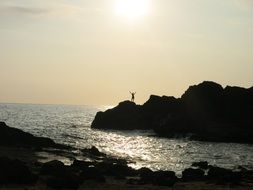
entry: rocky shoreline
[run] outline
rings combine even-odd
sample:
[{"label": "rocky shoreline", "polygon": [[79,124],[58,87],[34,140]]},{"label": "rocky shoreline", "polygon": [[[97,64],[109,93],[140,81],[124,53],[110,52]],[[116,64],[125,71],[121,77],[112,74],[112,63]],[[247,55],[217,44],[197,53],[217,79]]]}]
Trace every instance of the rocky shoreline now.
[{"label": "rocky shoreline", "polygon": [[21,161],[17,159],[11,159],[7,157],[0,157],[0,188],[14,187],[17,189],[25,187],[27,189],[42,189],[89,189],[87,184],[103,189],[104,186],[110,187],[117,187],[117,189],[125,189],[129,188],[138,189],[144,189],[148,187],[150,189],[181,187],[183,183],[187,189],[194,184],[201,184],[205,186],[205,189],[212,189],[221,188],[225,189],[229,186],[235,189],[253,189],[253,171],[240,167],[235,171],[210,165],[206,162],[193,163],[192,167],[185,169],[182,173],[182,177],[177,177],[173,171],[153,171],[147,168],[141,168],[136,170],[128,166],[126,160],[114,159],[109,157],[99,152],[94,146],[90,149],[85,149],[89,154],[99,159],[99,161],[91,161],[75,160],[69,165],[65,165],[61,161],[53,160],[43,163],[35,161],[36,162]]},{"label": "rocky shoreline", "polygon": [[[236,171],[209,165],[206,161],[193,163],[191,167],[184,170],[181,177],[176,176],[175,171],[153,171],[147,168],[134,169],[128,166],[128,161],[121,159],[109,156],[101,152],[95,147],[79,150],[84,159],[76,159],[76,155],[71,147],[61,146],[46,138],[39,138],[24,132],[20,130],[9,127],[5,124],[1,122],[0,129],[0,134],[6,133],[20,138],[13,140],[13,137],[7,144],[7,139],[0,141],[0,189],[169,189],[173,188],[180,189],[227,189],[227,187],[231,187],[238,189],[248,190],[253,188],[253,171],[238,166]],[[58,160],[54,159],[44,162],[40,162],[39,157],[37,153],[42,151],[71,158],[71,163],[67,165]]]},{"label": "rocky shoreline", "polygon": [[102,129],[127,130],[153,130],[157,136],[162,137],[174,138],[177,137],[188,137],[193,140],[216,142],[225,142],[246,143],[253,144],[253,121],[252,117],[253,113],[253,87],[249,88],[235,87],[228,86],[224,88],[215,82],[205,81],[205,82],[189,87],[183,95],[179,98],[165,96],[159,97],[160,96],[151,95],[148,101],[142,105],[137,105],[133,102],[127,101],[122,102],[117,106],[104,112],[98,112],[92,124],[91,128]]}]

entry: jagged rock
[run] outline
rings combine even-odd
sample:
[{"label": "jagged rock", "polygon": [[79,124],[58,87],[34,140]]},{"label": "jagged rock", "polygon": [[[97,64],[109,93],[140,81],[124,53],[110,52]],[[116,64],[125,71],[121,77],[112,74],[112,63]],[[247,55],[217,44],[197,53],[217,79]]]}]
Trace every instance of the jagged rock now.
[{"label": "jagged rock", "polygon": [[214,82],[209,81],[205,81],[197,85],[190,86],[182,96],[183,97],[177,99],[173,97],[162,96],[162,97],[151,95],[148,101],[141,106],[129,101],[122,102],[114,108],[103,112],[98,112],[92,124],[92,128],[105,129],[129,130],[136,129],[153,129],[158,136],[169,137],[189,137],[194,140],[208,141],[225,142],[253,143],[253,121],[252,117],[253,113],[253,87],[248,89],[237,87],[228,87],[224,88],[220,85]]},{"label": "jagged rock", "polygon": [[33,183],[37,180],[37,176],[32,173],[31,172],[29,168],[23,162],[18,160],[14,160],[4,157],[0,157],[0,184],[28,184]]}]

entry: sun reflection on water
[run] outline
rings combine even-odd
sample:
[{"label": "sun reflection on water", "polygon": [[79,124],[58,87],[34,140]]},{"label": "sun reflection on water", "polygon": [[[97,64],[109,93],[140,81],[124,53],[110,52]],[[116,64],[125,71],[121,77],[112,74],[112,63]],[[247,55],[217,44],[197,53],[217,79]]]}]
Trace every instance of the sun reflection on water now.
[{"label": "sun reflection on water", "polygon": [[[57,143],[61,143],[82,149],[88,147],[95,146],[101,151],[110,155],[125,158],[133,162],[129,165],[135,168],[148,167],[154,170],[172,170],[180,174],[183,169],[188,167],[195,161],[207,161],[211,164],[229,168],[239,165],[253,170],[253,145],[226,143],[215,143],[191,141],[184,139],[168,139],[155,137],[153,133],[149,131],[108,131],[94,130],[90,128],[91,123],[95,115],[98,111],[102,111],[110,107],[73,106],[59,105],[11,105],[7,104],[3,105],[0,104],[0,119],[5,122],[10,126],[18,128],[31,133],[37,136],[44,136],[54,139]],[[57,158],[69,164],[71,160],[64,160],[64,158]]]}]

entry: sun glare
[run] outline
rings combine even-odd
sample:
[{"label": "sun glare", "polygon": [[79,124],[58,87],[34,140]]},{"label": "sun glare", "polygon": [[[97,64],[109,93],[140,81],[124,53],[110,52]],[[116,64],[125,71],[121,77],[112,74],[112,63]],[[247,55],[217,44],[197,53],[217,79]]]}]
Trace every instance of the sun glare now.
[{"label": "sun glare", "polygon": [[149,4],[148,0],[117,0],[116,3],[115,10],[117,14],[118,15],[130,20],[136,19],[144,16],[148,14],[149,10]]}]

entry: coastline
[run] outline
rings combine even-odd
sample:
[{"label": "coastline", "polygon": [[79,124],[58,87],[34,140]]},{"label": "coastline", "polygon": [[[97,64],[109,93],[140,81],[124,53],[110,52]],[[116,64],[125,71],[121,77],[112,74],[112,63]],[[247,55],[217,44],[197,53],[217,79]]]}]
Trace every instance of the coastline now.
[{"label": "coastline", "polygon": [[[246,190],[253,190],[253,171],[248,171],[251,176],[250,180],[241,178],[236,181],[233,177],[229,180],[216,178],[217,179],[207,179],[209,178],[201,179],[190,179],[178,178],[171,184],[161,183],[164,182],[171,182],[172,179],[166,179],[160,176],[163,180],[159,181],[160,185],[151,182],[155,176],[155,172],[147,174],[149,170],[142,174],[137,170],[133,170],[129,167],[126,172],[125,161],[109,157],[93,148],[95,150],[89,149],[82,151],[88,153],[91,157],[103,160],[102,162],[92,161],[89,162],[80,160],[79,161],[75,160],[70,165],[58,164],[62,162],[54,160],[58,156],[62,156],[62,154],[55,153],[55,157],[43,158],[49,162],[38,162],[41,158],[38,153],[38,151],[28,148],[6,147],[1,146],[0,149],[1,159],[6,156],[10,159],[20,160],[39,178],[35,181],[28,184],[21,184],[10,183],[0,184],[0,189],[12,190],[21,189],[35,189],[33,190],[41,189],[45,190],[54,189],[75,189],[84,190],[89,189],[114,190],[118,189],[122,190],[133,189],[142,190],[146,189],[150,190],[167,189],[192,190],[210,190],[214,189],[223,190],[231,189]],[[87,164],[92,164],[99,164],[94,167],[100,169],[87,171]],[[104,174],[104,167],[110,166],[111,161],[122,167],[108,167],[106,172]],[[42,168],[47,165],[49,166],[46,173],[42,173]],[[76,184],[72,181],[74,177],[79,180],[82,175],[81,184],[75,180]],[[57,180],[50,184],[50,180],[59,178],[61,186],[58,184]],[[61,181],[66,179],[68,183],[72,182],[72,186],[66,185]],[[150,181],[141,181],[150,174]],[[138,173],[136,176],[130,173],[134,171]],[[86,170],[87,175],[81,174]],[[65,169],[68,170],[69,174],[65,173]],[[74,159],[76,155],[72,155]],[[156,171],[160,173],[164,171]],[[127,176],[128,173],[131,176]]]},{"label": "coastline", "polygon": [[[242,167],[237,167],[237,170],[226,169],[211,165],[205,161],[201,162],[193,163],[191,167],[185,169],[182,173],[182,177],[178,177],[174,171],[153,171],[147,168],[134,169],[129,166],[129,161],[116,157],[112,157],[100,151],[95,147],[80,149],[68,146],[64,146],[56,143],[49,138],[37,137],[18,129],[12,128],[1,122],[0,129],[0,134],[1,138],[0,145],[0,189],[95,189],[154,189],[180,189],[184,190],[199,189],[217,189],[226,190],[231,188],[236,189],[248,190],[253,188],[253,171]],[[67,164],[62,160],[68,160]]]}]

